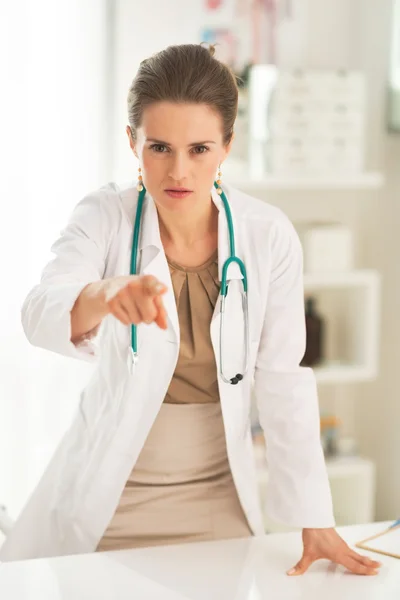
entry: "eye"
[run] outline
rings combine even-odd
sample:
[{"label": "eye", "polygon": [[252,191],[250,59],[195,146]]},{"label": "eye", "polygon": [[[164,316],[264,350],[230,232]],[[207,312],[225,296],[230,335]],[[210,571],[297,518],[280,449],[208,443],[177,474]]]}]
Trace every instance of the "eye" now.
[{"label": "eye", "polygon": [[206,146],[202,145],[198,146],[195,146],[193,149],[193,153],[196,154],[201,154],[205,153],[210,149]]},{"label": "eye", "polygon": [[164,145],[160,144],[152,144],[150,147],[150,149],[157,153],[164,153],[164,150],[168,148]]}]

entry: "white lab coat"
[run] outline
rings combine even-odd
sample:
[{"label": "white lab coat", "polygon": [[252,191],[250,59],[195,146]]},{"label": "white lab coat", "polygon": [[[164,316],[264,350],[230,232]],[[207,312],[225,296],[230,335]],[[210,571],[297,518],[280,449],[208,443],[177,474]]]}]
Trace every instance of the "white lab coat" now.
[{"label": "white lab coat", "polygon": [[[138,193],[132,183],[123,188],[110,184],[84,198],[74,210],[67,226],[52,249],[56,257],[45,267],[40,283],[29,293],[22,310],[23,328],[31,344],[68,356],[98,362],[94,374],[82,393],[77,414],[0,551],[0,560],[6,561],[94,552],[114,513],[127,480],[160,408],[174,371],[179,351],[179,324],[168,266],[161,242],[155,204],[150,195],[146,196],[139,249],[140,272],[153,274],[169,288],[164,300],[168,316],[168,328],[165,332],[153,324],[138,326],[139,362],[133,375],[129,371],[127,360],[130,343],[130,330],[111,315],[104,320],[99,330],[75,346],[70,340],[70,312],[83,286],[102,278],[129,274],[133,224]],[[301,245],[293,225],[280,209],[253,198],[229,186],[224,187],[231,208],[236,238],[236,253],[247,266],[250,340],[249,372],[237,386],[218,380],[229,461],[239,498],[254,535],[264,534],[250,430],[251,395],[254,387],[260,422],[266,435],[269,472],[268,512],[271,519],[296,527],[334,527],[331,496],[320,439],[319,412],[315,378],[312,369],[298,366],[305,352],[305,326]],[[226,370],[233,375],[240,370],[243,358],[243,318],[240,295],[241,273],[234,265],[229,268],[230,287],[227,300],[224,351]],[[219,271],[230,252],[226,217],[220,198],[213,188],[211,197],[219,210],[218,229]],[[218,302],[209,328],[218,369],[219,365],[219,307]]]}]

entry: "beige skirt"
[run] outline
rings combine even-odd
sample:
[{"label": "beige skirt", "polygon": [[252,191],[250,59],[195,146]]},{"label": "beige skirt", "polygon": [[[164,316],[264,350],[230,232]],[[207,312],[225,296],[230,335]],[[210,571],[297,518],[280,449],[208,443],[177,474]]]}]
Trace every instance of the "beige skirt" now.
[{"label": "beige skirt", "polygon": [[119,505],[96,550],[104,551],[209,540],[248,537],[252,534],[240,503],[232,477],[227,456],[225,435],[220,403],[203,404],[163,404],[128,480],[120,499]]}]

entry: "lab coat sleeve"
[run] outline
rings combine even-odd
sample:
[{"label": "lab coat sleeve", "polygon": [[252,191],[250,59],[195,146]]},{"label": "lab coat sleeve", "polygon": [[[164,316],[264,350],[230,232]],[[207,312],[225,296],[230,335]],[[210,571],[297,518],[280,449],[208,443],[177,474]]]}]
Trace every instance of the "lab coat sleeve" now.
[{"label": "lab coat sleeve", "polygon": [[301,244],[292,222],[285,218],[276,222],[270,250],[272,261],[266,309],[254,376],[254,388],[260,423],[266,439],[268,474],[267,512],[273,520],[298,528],[322,528],[335,526],[330,489],[320,436],[320,419],[316,381],[312,368],[299,366],[305,352],[306,338],[303,277],[303,256]]},{"label": "lab coat sleeve", "polygon": [[106,193],[101,191],[86,197],[77,204],[66,227],[50,249],[54,256],[44,269],[40,281],[29,293],[22,306],[22,325],[26,336],[31,344],[69,357],[78,358],[90,362],[96,361],[98,354],[96,339],[99,327],[89,332],[75,343],[71,343],[71,312],[76,300],[83,289],[88,284],[102,279],[105,271],[106,258],[113,228],[110,204]]}]

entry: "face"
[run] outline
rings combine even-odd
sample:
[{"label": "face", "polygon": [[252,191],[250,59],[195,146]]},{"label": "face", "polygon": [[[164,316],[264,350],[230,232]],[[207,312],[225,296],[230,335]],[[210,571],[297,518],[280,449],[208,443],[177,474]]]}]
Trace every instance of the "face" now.
[{"label": "face", "polygon": [[191,210],[196,204],[210,202],[210,192],[220,164],[224,161],[230,151],[230,145],[224,146],[221,116],[205,104],[183,104],[163,102],[150,105],[143,110],[142,125],[138,128],[136,143],[132,140],[129,127],[127,127],[131,148],[139,160],[145,187],[158,205],[169,211],[180,211]]}]

